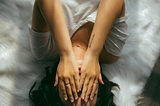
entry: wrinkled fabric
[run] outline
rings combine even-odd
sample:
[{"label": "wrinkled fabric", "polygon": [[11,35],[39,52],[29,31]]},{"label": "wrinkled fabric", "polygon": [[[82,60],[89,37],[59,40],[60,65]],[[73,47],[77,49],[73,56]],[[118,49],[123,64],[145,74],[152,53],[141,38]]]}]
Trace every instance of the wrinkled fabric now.
[{"label": "wrinkled fabric", "polygon": [[[143,88],[154,66],[157,59],[160,53],[160,14],[160,2],[157,0],[125,0],[126,5],[126,13],[129,14],[129,18],[127,20],[129,37],[126,42],[121,53],[121,56],[117,62],[113,64],[109,64],[102,67],[102,70],[106,70],[103,74],[111,81],[118,84],[121,89],[113,87],[112,91],[114,94],[114,103],[118,106],[137,106],[140,98],[144,98],[144,95],[140,96],[142,94]],[[45,72],[44,67],[49,66],[53,66],[54,62],[53,61],[37,61],[31,53],[29,42],[29,33],[27,28],[27,24],[32,14],[33,2],[36,0],[0,0],[0,64],[0,71],[1,75],[0,80],[0,95],[0,106],[32,106],[31,102],[29,99],[28,94],[29,90],[38,77],[39,80],[45,77]],[[153,100],[150,97],[149,100]]]},{"label": "wrinkled fabric", "polygon": [[115,56],[120,56],[121,54],[121,50],[122,52],[123,46],[124,46],[127,39],[128,39],[129,35],[127,32],[127,27],[128,27],[126,23],[126,21],[128,17],[128,15],[124,16],[126,17],[119,18],[116,20],[111,29],[108,35],[106,40],[105,41],[105,47],[107,51],[111,54]]},{"label": "wrinkled fabric", "polygon": [[[68,30],[71,38],[76,31],[83,25],[88,22],[92,22],[95,23],[97,12],[100,0],[95,0],[87,1],[83,0],[79,1],[73,0],[68,1],[64,0],[61,0],[61,2],[63,9],[64,14],[67,25]],[[44,33],[38,33],[31,29],[31,23],[28,24],[30,35],[30,43],[32,52],[35,57],[39,60],[46,60],[55,59],[58,55],[58,51],[55,43],[50,32]],[[128,19],[128,15],[124,16],[126,17],[119,18],[114,22],[113,26],[110,31],[106,39],[105,44],[106,51],[115,56],[120,56],[122,50],[126,40],[127,40],[128,36],[127,31],[127,27],[126,20]]]}]

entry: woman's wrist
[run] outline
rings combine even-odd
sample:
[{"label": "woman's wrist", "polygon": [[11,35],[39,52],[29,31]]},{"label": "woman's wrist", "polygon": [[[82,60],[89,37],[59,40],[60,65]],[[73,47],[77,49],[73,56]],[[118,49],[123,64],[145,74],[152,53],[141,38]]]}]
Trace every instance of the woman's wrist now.
[{"label": "woman's wrist", "polygon": [[89,50],[87,50],[85,54],[85,56],[87,56],[88,58],[88,56],[92,58],[97,58],[95,59],[99,60],[99,54],[93,51]]},{"label": "woman's wrist", "polygon": [[70,51],[61,52],[60,54],[60,58],[71,57],[76,55],[74,53],[73,50],[68,50]]}]

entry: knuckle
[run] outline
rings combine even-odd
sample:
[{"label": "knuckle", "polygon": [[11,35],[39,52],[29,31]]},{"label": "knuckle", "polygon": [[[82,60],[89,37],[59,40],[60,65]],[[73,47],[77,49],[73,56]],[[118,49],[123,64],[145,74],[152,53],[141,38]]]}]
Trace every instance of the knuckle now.
[{"label": "knuckle", "polygon": [[98,84],[95,84],[95,89],[93,90],[96,90],[98,86]]},{"label": "knuckle", "polygon": [[82,88],[82,85],[78,86],[78,87]]},{"label": "knuckle", "polygon": [[93,90],[93,88],[90,88],[90,94]]},{"label": "knuckle", "polygon": [[73,74],[76,75],[78,74],[78,71],[74,71]]},{"label": "knuckle", "polygon": [[92,89],[92,91],[95,91],[96,87],[97,86],[93,86]]},{"label": "knuckle", "polygon": [[85,79],[85,77],[81,77],[81,80],[84,81]]},{"label": "knuckle", "polygon": [[88,98],[89,96],[89,94],[85,94],[87,95],[84,97]]},{"label": "knuckle", "polygon": [[98,75],[95,73],[94,73],[92,74],[92,78],[94,78]]},{"label": "knuckle", "polygon": [[73,89],[72,91],[74,95],[77,94],[76,89]]},{"label": "knuckle", "polygon": [[94,94],[95,92],[95,90],[91,90],[93,91],[90,93]]},{"label": "knuckle", "polygon": [[59,75],[59,78],[62,79],[64,77],[61,75]]},{"label": "knuckle", "polygon": [[91,88],[91,91],[93,91],[93,85]]},{"label": "knuckle", "polygon": [[75,90],[75,86],[74,85],[70,85],[73,92],[74,90],[75,92],[74,88]]},{"label": "knuckle", "polygon": [[74,84],[72,83],[69,84],[71,85],[69,86],[74,87]]},{"label": "knuckle", "polygon": [[77,93],[75,92],[72,93],[76,96],[77,96]]},{"label": "knuckle", "polygon": [[88,86],[89,85],[89,81],[87,82],[86,82],[85,86]]},{"label": "knuckle", "polygon": [[78,86],[80,84],[77,82],[75,82],[75,85]]},{"label": "knuckle", "polygon": [[63,95],[66,95],[66,92],[63,88],[62,91]]},{"label": "knuckle", "polygon": [[62,84],[60,84],[60,87],[63,92],[64,88]]},{"label": "knuckle", "polygon": [[79,85],[82,86],[83,82],[80,82]]},{"label": "knuckle", "polygon": [[94,89],[93,88],[92,93],[95,93],[96,89]]},{"label": "knuckle", "polygon": [[83,78],[81,82],[83,84],[85,79]]},{"label": "knuckle", "polygon": [[65,74],[65,75],[62,76],[63,79],[69,78],[69,76]]},{"label": "knuckle", "polygon": [[68,94],[69,98],[73,99],[72,98],[74,97],[70,94]]},{"label": "knuckle", "polygon": [[66,97],[66,92],[62,92],[64,97],[65,95]]},{"label": "knuckle", "polygon": [[78,86],[80,85],[76,84],[76,88],[80,87]]},{"label": "knuckle", "polygon": [[69,86],[66,86],[66,90],[68,91],[69,90]]},{"label": "knuckle", "polygon": [[63,89],[61,89],[63,94],[66,94],[66,91]]},{"label": "knuckle", "polygon": [[75,81],[79,82],[77,81],[79,81],[78,77],[75,77]]},{"label": "knuckle", "polygon": [[64,91],[64,89],[65,88],[61,87],[61,90]]},{"label": "knuckle", "polygon": [[80,82],[79,85],[81,86],[83,83],[84,82]]},{"label": "knuckle", "polygon": [[64,86],[62,86],[60,87],[62,91],[64,91],[66,90],[62,87]]},{"label": "knuckle", "polygon": [[83,91],[81,95],[84,95],[85,97],[85,93]]},{"label": "knuckle", "polygon": [[90,96],[94,96],[92,95],[95,93],[91,92]]},{"label": "knuckle", "polygon": [[93,89],[93,85],[94,85],[93,83],[90,87],[91,91]]},{"label": "knuckle", "polygon": [[85,88],[83,93],[86,94],[87,90]]}]

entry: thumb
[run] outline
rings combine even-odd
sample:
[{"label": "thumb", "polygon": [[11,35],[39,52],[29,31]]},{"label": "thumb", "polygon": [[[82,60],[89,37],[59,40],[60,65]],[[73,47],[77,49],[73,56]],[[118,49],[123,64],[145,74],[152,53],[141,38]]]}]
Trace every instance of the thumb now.
[{"label": "thumb", "polygon": [[98,78],[101,85],[104,85],[104,83],[102,79],[101,73],[100,72],[99,78]]},{"label": "thumb", "polygon": [[58,84],[58,74],[56,73],[55,83],[54,86],[56,87]]}]

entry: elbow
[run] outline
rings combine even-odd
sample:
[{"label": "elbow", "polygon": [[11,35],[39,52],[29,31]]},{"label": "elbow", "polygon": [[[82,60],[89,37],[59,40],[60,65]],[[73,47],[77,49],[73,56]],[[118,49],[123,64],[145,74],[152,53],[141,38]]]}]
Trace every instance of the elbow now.
[{"label": "elbow", "polygon": [[112,59],[106,64],[113,64],[117,62],[119,58],[119,57]]},{"label": "elbow", "polygon": [[114,56],[114,57],[101,58],[100,57],[100,62],[102,62],[106,64],[113,64],[117,62],[119,58],[119,57]]},{"label": "elbow", "polygon": [[114,58],[104,62],[106,63],[104,64],[113,64],[117,62],[119,58],[119,57],[115,58]]}]

